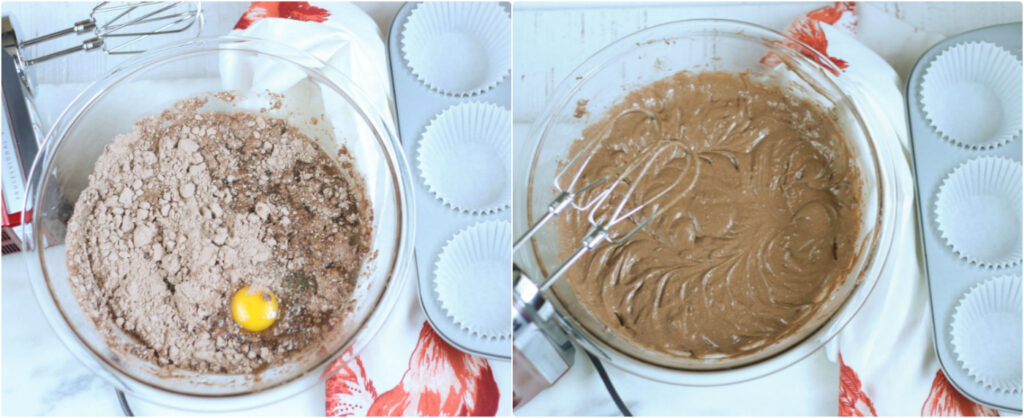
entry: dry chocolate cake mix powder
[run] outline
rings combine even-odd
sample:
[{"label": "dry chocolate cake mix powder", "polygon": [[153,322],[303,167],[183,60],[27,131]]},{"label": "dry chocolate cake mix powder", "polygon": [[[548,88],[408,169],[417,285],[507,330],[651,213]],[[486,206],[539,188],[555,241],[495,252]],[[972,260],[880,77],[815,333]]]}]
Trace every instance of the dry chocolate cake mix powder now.
[{"label": "dry chocolate cake mix powder", "polygon": [[[131,133],[119,135],[98,160],[68,224],[67,249],[70,280],[80,304],[112,346],[163,366],[212,373],[251,373],[315,344],[323,333],[339,324],[352,305],[352,295],[362,264],[370,254],[372,215],[365,193],[365,185],[344,148],[337,159],[329,158],[314,141],[283,120],[256,113],[197,113],[207,98],[182,101],[160,115],[139,120]],[[244,286],[272,291],[281,301],[281,313],[273,327],[258,333],[243,331],[232,319],[229,306],[232,294]]]}]

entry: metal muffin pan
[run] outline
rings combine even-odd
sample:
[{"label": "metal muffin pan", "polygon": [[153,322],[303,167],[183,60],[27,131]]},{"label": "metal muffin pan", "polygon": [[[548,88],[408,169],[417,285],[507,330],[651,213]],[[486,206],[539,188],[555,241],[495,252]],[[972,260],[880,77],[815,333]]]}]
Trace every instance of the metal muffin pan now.
[{"label": "metal muffin pan", "polygon": [[[442,310],[434,290],[433,279],[435,264],[445,244],[456,232],[479,222],[491,220],[511,221],[511,209],[507,208],[496,213],[471,215],[457,211],[444,204],[428,190],[416,163],[417,147],[425,129],[433,118],[452,105],[469,102],[491,103],[510,110],[511,94],[511,75],[507,76],[497,85],[484,93],[462,97],[445,95],[431,89],[414,76],[401,51],[401,33],[407,19],[418,3],[410,2],[401,8],[393,21],[388,34],[388,51],[399,133],[406,157],[413,168],[413,183],[417,222],[414,259],[416,267],[419,300],[429,323],[445,341],[462,351],[485,358],[508,361],[511,357],[511,337],[503,339],[484,339],[463,330]],[[510,13],[510,3],[500,2],[505,11]],[[511,265],[510,276],[506,282],[511,284]],[[438,60],[446,60],[442,55]]]},{"label": "metal muffin pan", "polygon": [[991,150],[971,150],[960,147],[942,138],[924,117],[921,101],[921,85],[925,70],[937,55],[948,48],[960,43],[972,41],[986,41],[1003,48],[1020,59],[1022,48],[1020,23],[989,27],[965,33],[946,40],[932,47],[917,61],[908,81],[906,92],[916,185],[918,218],[931,304],[935,351],[944,374],[957,390],[975,402],[991,408],[1021,413],[1022,393],[1004,393],[986,388],[971,377],[957,360],[951,343],[950,326],[955,309],[962,296],[974,285],[989,278],[1002,275],[1021,275],[1021,266],[991,269],[972,265],[955,254],[939,234],[935,213],[936,196],[944,178],[960,164],[973,158],[985,156],[1001,156],[1021,162],[1022,142],[1019,134],[1008,143]]}]

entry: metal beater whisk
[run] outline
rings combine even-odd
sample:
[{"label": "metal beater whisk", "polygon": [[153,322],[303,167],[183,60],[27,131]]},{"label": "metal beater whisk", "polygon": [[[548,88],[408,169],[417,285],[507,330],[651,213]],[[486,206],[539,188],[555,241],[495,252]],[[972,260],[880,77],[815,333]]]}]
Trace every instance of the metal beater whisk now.
[{"label": "metal beater whisk", "polygon": [[[604,242],[614,245],[620,245],[656,218],[666,208],[671,206],[693,189],[698,179],[700,166],[681,142],[669,139],[658,140],[646,146],[606,188],[596,193],[589,191],[609,180],[610,176],[604,176],[581,187],[576,187],[592,158],[609,139],[616,122],[624,116],[634,113],[644,113],[647,117],[646,121],[657,125],[657,121],[653,114],[643,109],[633,108],[621,113],[604,127],[597,139],[578,152],[555,176],[554,184],[559,193],[548,206],[548,212],[514,243],[513,252],[519,248],[545,224],[569,207],[582,211],[588,211],[587,220],[593,226],[582,239],[578,248],[548,276],[535,282],[538,290],[545,290],[587,252]],[[683,157],[687,164],[671,181],[644,196],[637,195],[637,187],[653,176],[668,163]],[[624,231],[615,231],[614,227],[624,221],[640,215],[647,215],[638,220],[633,218],[634,227]],[[571,170],[574,174],[564,186],[563,179]],[[581,202],[575,201],[581,196],[585,199]],[[646,213],[641,213],[649,208],[653,208]]]},{"label": "metal beater whisk", "polygon": [[[592,206],[596,199],[591,200],[580,204],[575,201],[577,196],[581,195],[608,180],[608,176],[603,176],[584,186],[577,187],[585,169],[589,164],[594,155],[602,148],[611,135],[616,123],[623,117],[636,113],[647,115],[647,120],[657,126],[657,120],[651,112],[638,108],[631,108],[621,112],[614,118],[607,122],[595,140],[587,144],[583,149],[576,153],[570,161],[556,173],[553,182],[554,188],[559,192],[548,206],[547,213],[527,230],[513,245],[513,251],[517,250],[547,223],[569,207],[582,211]],[[563,181],[569,172],[574,172],[566,185]]]},{"label": "metal beater whisk", "polygon": [[68,28],[21,42],[17,45],[19,49],[70,35],[94,34],[93,36],[77,45],[35,58],[21,57],[25,66],[31,65],[80,51],[102,50],[108,54],[131,54],[144,52],[144,49],[132,48],[148,37],[185,32],[198,23],[200,32],[203,24],[201,2],[175,1],[177,2],[103,2],[93,8],[88,18],[75,23]]}]

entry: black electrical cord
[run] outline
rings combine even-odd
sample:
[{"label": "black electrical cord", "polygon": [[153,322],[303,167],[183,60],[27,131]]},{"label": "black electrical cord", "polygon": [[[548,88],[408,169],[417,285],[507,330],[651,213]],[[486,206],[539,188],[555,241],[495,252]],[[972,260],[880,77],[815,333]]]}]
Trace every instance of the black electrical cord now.
[{"label": "black electrical cord", "polygon": [[598,359],[590,353],[584,350],[584,352],[592,362],[611,398],[623,416],[631,417],[632,415],[628,408],[619,396],[607,373],[599,359]]},{"label": "black electrical cord", "polygon": [[123,413],[126,416],[134,416],[133,412],[127,401],[125,394],[120,389],[115,389],[118,400]]}]

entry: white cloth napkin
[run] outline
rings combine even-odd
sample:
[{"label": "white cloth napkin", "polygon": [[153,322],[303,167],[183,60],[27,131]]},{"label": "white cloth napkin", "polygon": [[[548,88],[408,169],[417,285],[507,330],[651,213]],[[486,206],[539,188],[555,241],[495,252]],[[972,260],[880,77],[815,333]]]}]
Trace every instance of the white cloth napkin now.
[{"label": "white cloth napkin", "polygon": [[[393,126],[392,94],[385,47],[377,25],[367,14],[351,3],[325,3],[314,6],[304,2],[293,3],[281,2],[254,2],[230,34],[275,41],[312,55],[356,82],[358,88],[378,111],[389,116],[387,122]],[[306,75],[293,71],[285,71],[283,67],[264,60],[250,60],[228,55],[221,63],[221,75],[223,87],[228,90],[237,89],[243,90],[285,92],[302,82]],[[315,62],[302,62],[318,68]]]},{"label": "white cloth napkin", "polygon": [[[797,18],[787,30],[788,34],[814,46],[844,67],[837,78],[861,112],[881,152],[895,160],[895,176],[899,190],[896,217],[897,230],[887,264],[872,293],[859,313],[827,348],[830,359],[840,363],[839,415],[884,413],[902,415],[918,414],[924,399],[919,393],[928,393],[928,370],[935,370],[935,360],[931,351],[927,291],[917,251],[918,236],[913,205],[913,180],[909,161],[907,124],[904,100],[896,72],[879,56],[856,38],[859,19],[853,4],[844,3],[816,10]],[[897,22],[886,27],[886,37],[891,39],[909,37],[907,25]]]},{"label": "white cloth napkin", "polygon": [[[872,7],[855,7],[853,3],[837,3],[833,6],[818,9],[796,19],[787,31],[793,36],[815,46],[835,61],[845,62],[845,67],[837,77],[863,114],[875,140],[883,147],[882,152],[896,158],[896,176],[899,193],[896,234],[886,267],[872,293],[857,315],[827,347],[831,360],[839,362],[839,415],[997,415],[996,411],[976,405],[953,389],[941,372],[933,350],[931,320],[927,285],[918,251],[920,237],[914,212],[914,185],[911,169],[908,126],[903,88],[904,82],[881,55],[896,56],[892,40],[899,39],[899,47],[921,52],[902,56],[918,56],[943,37],[922,32]],[[916,60],[898,60],[893,63],[908,73]]]}]

